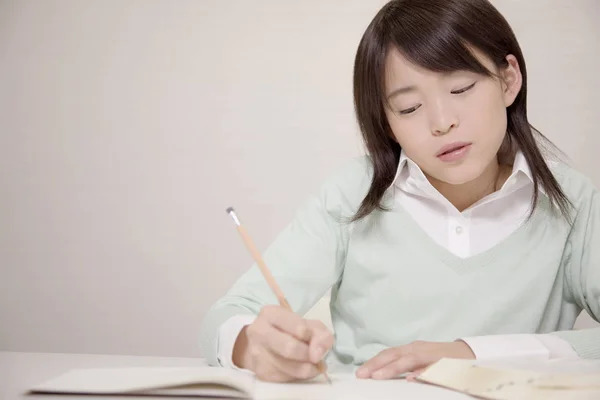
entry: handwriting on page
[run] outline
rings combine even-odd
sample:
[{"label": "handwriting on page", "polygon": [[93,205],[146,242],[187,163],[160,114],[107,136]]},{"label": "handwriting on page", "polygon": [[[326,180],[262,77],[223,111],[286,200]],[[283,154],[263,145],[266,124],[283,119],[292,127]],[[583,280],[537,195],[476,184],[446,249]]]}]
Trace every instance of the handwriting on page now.
[{"label": "handwriting on page", "polygon": [[596,398],[591,396],[600,396],[600,372],[574,375],[575,374],[561,374],[527,370],[494,368],[490,367],[474,365],[472,361],[462,360],[443,359],[434,364],[418,378],[424,382],[449,388],[473,395],[489,399],[510,399],[517,398],[548,399],[572,399],[576,398],[575,392],[586,396],[578,398]]}]

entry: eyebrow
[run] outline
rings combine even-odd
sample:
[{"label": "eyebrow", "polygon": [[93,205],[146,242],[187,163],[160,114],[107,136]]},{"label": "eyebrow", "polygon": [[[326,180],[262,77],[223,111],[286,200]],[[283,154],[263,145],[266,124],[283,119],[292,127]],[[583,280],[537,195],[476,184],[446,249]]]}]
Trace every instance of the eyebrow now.
[{"label": "eyebrow", "polygon": [[388,94],[387,98],[388,100],[398,95],[407,93],[412,92],[417,90],[416,86],[412,85],[410,86],[402,87],[394,90],[389,94]]}]

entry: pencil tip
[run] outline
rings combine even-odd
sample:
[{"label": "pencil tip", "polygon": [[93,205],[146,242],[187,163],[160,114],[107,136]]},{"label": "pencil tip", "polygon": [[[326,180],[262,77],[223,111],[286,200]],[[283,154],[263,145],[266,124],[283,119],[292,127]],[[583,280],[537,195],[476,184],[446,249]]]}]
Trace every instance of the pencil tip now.
[{"label": "pencil tip", "polygon": [[233,207],[229,207],[226,209],[226,213],[229,214],[233,211],[234,211]]}]

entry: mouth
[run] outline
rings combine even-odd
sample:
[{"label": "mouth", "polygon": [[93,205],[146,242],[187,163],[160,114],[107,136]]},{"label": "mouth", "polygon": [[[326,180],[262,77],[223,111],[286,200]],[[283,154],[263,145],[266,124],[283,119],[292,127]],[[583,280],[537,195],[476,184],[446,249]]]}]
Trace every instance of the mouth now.
[{"label": "mouth", "polygon": [[463,157],[471,146],[471,143],[463,142],[457,142],[445,146],[440,149],[436,156],[443,161],[454,161]]}]

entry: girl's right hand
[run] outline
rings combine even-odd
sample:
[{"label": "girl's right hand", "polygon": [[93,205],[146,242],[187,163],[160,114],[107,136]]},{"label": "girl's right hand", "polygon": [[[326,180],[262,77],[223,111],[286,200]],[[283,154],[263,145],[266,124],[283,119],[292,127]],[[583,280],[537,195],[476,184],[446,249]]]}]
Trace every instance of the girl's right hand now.
[{"label": "girl's right hand", "polygon": [[238,367],[253,371],[260,380],[272,382],[284,382],[309,379],[321,374],[317,365],[333,345],[333,336],[322,322],[313,320],[306,320],[294,313],[280,306],[265,306],[252,324],[243,328],[236,341],[233,352],[233,362]]}]

